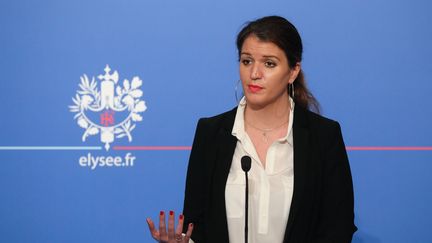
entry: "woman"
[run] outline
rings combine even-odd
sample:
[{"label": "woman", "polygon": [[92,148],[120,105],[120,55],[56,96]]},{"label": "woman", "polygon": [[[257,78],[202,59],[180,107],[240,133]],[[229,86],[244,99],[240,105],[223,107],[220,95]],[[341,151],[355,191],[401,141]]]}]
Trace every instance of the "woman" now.
[{"label": "woman", "polygon": [[[237,45],[240,63],[240,75],[244,96],[237,108],[214,117],[199,119],[188,166],[183,215],[180,215],[179,224],[174,230],[174,213],[170,212],[167,232],[165,226],[165,217],[161,211],[159,231],[155,229],[153,222],[148,218],[149,227],[153,237],[160,242],[189,242],[189,238],[196,242],[244,242],[244,199],[245,181],[240,162],[241,158],[246,155],[252,157],[252,167],[249,173],[249,242],[255,243],[280,242],[300,243],[317,242],[333,242],[342,243],[351,242],[354,231],[353,188],[349,164],[339,124],[308,110],[313,108],[318,111],[318,103],[307,89],[301,68],[302,50],[301,39],[295,27],[284,18],[277,16],[269,16],[251,22],[242,29],[237,38]],[[182,226],[186,234],[181,235]]]}]

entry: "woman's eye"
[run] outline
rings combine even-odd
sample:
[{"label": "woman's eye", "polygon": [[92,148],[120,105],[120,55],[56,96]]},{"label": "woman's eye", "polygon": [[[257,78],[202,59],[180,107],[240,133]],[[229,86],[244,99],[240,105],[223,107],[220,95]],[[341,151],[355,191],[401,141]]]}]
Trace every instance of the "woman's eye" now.
[{"label": "woman's eye", "polygon": [[268,67],[272,68],[276,66],[276,63],[270,61],[266,61],[265,64],[266,67]]},{"label": "woman's eye", "polygon": [[251,60],[246,59],[242,59],[244,60],[241,60],[241,62],[243,65],[247,65],[251,63]]}]

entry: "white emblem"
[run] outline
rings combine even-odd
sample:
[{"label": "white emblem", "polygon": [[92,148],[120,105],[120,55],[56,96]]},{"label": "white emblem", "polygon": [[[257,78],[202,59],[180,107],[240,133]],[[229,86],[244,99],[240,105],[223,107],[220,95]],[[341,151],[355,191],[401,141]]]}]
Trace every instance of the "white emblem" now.
[{"label": "white emblem", "polygon": [[101,143],[105,143],[105,149],[108,150],[115,137],[120,138],[127,136],[129,141],[132,142],[132,137],[131,132],[136,126],[135,122],[142,121],[141,113],[147,109],[145,102],[139,98],[144,94],[139,88],[142,84],[142,80],[136,76],[130,81],[124,78],[123,85],[118,84],[119,76],[117,70],[110,74],[111,68],[106,64],[104,75],[99,75],[97,79],[101,80],[100,85],[100,91],[99,91],[94,76],[90,82],[86,74],[81,77],[80,90],[78,90],[76,95],[73,99],[74,105],[69,106],[71,112],[77,113],[74,118],[79,126],[85,129],[82,139],[83,143],[88,136],[100,134]]}]

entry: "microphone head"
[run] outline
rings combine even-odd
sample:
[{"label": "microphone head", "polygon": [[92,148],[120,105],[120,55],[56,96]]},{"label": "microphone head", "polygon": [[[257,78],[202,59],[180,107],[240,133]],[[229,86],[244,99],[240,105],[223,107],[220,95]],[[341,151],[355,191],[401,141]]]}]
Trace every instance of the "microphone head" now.
[{"label": "microphone head", "polygon": [[242,169],[244,172],[248,172],[250,170],[251,166],[251,159],[250,157],[246,155],[241,158],[241,163]]}]

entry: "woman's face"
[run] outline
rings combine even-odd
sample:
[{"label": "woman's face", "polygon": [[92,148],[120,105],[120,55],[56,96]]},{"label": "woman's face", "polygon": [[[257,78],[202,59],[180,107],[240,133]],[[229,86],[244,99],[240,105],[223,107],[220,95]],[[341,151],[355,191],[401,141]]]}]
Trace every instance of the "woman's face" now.
[{"label": "woman's face", "polygon": [[300,64],[297,64],[293,69],[289,68],[288,61],[284,51],[272,42],[264,42],[259,40],[256,36],[253,35],[246,38],[242,47],[240,59],[240,67],[239,67],[243,90],[248,104],[257,108],[262,108],[269,105],[282,101],[283,99],[288,100],[287,86],[295,80],[300,70]]}]

